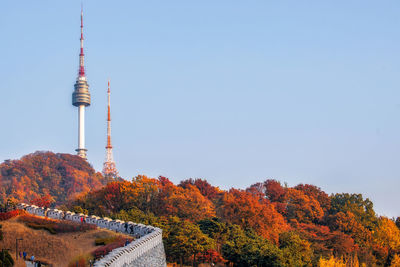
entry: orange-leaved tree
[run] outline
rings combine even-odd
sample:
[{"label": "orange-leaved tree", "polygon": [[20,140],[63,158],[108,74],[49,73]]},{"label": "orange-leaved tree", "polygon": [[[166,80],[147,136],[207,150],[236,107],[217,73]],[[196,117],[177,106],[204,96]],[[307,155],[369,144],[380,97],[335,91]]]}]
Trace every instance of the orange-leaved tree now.
[{"label": "orange-leaved tree", "polygon": [[231,189],[227,192],[225,192],[220,205],[217,210],[220,217],[226,221],[246,227],[249,227],[253,229],[259,234],[277,243],[279,239],[279,233],[286,231],[290,228],[281,214],[276,211],[274,205],[270,204],[267,200],[261,200],[249,192],[243,190]]},{"label": "orange-leaved tree", "polygon": [[51,195],[47,194],[41,197],[36,198],[31,201],[31,204],[36,205],[40,207],[42,207],[49,208],[52,203],[54,203],[54,199]]},{"label": "orange-leaved tree", "polygon": [[153,211],[156,215],[169,216],[167,215],[172,215],[193,221],[201,220],[202,219],[215,216],[215,209],[212,202],[200,193],[199,189],[195,186],[190,184],[185,185],[185,188],[178,186],[176,186],[164,177],[160,177],[157,209]]},{"label": "orange-leaved tree", "polygon": [[290,219],[296,219],[297,221],[306,223],[313,222],[317,222],[323,218],[324,212],[319,204],[317,200],[312,197],[307,195],[303,192],[299,190],[291,188],[288,188],[286,193],[287,213],[287,217],[290,221]]}]

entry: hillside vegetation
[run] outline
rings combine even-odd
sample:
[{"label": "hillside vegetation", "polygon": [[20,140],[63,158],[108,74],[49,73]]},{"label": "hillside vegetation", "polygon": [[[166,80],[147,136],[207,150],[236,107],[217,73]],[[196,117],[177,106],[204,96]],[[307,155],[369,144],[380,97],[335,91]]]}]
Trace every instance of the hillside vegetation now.
[{"label": "hillside vegetation", "polygon": [[168,261],[189,265],[210,262],[242,266],[400,266],[400,217],[395,220],[380,216],[375,213],[372,202],[360,194],[340,193],[329,195],[315,185],[301,184],[292,187],[284,186],[278,181],[271,179],[252,185],[245,189],[222,190],[201,179],[188,179],[176,185],[165,177],[151,178],[139,175],[131,180],[112,181],[102,187],[106,180],[92,169],[89,164],[75,156],[47,152],[28,155],[17,161],[7,161],[0,165],[1,174],[0,180],[5,186],[0,194],[3,200],[9,196],[23,200],[41,197],[47,194],[56,199],[58,204],[65,204],[71,210],[157,226],[163,229],[163,238]]},{"label": "hillside vegetation", "polygon": [[20,201],[29,202],[47,196],[51,196],[51,201],[55,201],[58,204],[64,203],[68,200],[74,198],[77,194],[89,192],[90,190],[99,189],[108,182],[101,174],[96,172],[89,163],[78,156],[66,154],[47,152],[35,152],[35,153],[27,155],[18,160],[7,160],[0,165],[0,202],[4,202],[10,198],[15,201]]},{"label": "hillside vegetation", "polygon": [[169,261],[187,264],[205,262],[231,263],[237,266],[325,266],[329,263],[336,262],[336,266],[363,266],[399,266],[400,241],[399,218],[396,222],[385,217],[378,217],[373,208],[373,203],[359,194],[339,193],[330,196],[314,185],[302,184],[292,187],[282,186],[277,180],[268,180],[253,185],[246,189],[232,189],[225,191],[211,185],[205,180],[199,179],[182,181],[178,186],[165,177],[154,179],[139,175],[130,181],[112,182],[102,189],[80,197],[72,205],[76,208],[83,209],[95,214],[155,225],[163,229],[166,253]]},{"label": "hillside vegetation", "polygon": [[[4,221],[0,221],[3,238],[0,242],[0,248],[10,248],[10,254],[15,259],[15,242],[16,238],[24,238],[19,243],[19,251],[26,251],[29,257],[33,254],[36,259],[56,266],[65,267],[77,260],[79,256],[84,255],[90,256],[99,247],[95,245],[95,240],[100,238],[104,239],[108,239],[121,236],[109,230],[101,229],[95,229],[83,231],[76,231],[68,233],[54,234],[47,230],[37,230],[27,226],[26,222],[20,219],[20,217],[16,217]],[[26,266],[20,258],[16,263],[16,266]],[[75,264],[70,265],[75,267]]]}]

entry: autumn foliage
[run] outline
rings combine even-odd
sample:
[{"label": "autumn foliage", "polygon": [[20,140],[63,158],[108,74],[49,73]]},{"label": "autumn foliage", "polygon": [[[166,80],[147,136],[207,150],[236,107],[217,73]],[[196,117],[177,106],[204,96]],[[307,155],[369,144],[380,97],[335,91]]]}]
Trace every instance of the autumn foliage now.
[{"label": "autumn foliage", "polygon": [[2,221],[10,219],[17,216],[21,214],[25,214],[26,213],[22,210],[11,210],[13,211],[4,212],[0,212],[0,221]]},{"label": "autumn foliage", "polygon": [[[111,242],[104,245],[96,249],[92,252],[92,254],[94,257],[95,258],[100,258],[104,256],[114,249],[124,246],[127,240],[126,238],[118,237]],[[130,243],[133,240],[131,239],[127,241]]]},{"label": "autumn foliage", "polygon": [[84,231],[93,230],[97,228],[95,225],[89,224],[82,224],[70,221],[62,220],[57,220],[46,218],[36,216],[28,214],[25,214],[17,218],[21,222],[22,222],[27,226],[34,229],[42,229],[46,230],[52,234],[67,233],[80,232]]},{"label": "autumn foliage", "polygon": [[0,202],[4,202],[8,199],[13,199],[17,201],[31,202],[48,205],[54,202],[58,204],[66,202],[81,193],[85,193],[102,187],[107,181],[100,173],[96,173],[89,163],[78,156],[66,154],[47,152],[35,152],[35,153],[27,155],[18,160],[7,160],[0,165]]},{"label": "autumn foliage", "polygon": [[[329,195],[315,185],[301,184],[291,187],[271,179],[252,185],[245,189],[236,189],[222,190],[203,179],[188,179],[176,184],[166,177],[151,178],[143,175],[137,176],[130,180],[107,181],[86,162],[75,156],[40,152],[26,156],[16,161],[7,161],[0,165],[0,201],[10,197],[19,200],[28,200],[41,206],[49,206],[62,203],[72,210],[87,211],[92,214],[152,225],[163,229],[163,238],[168,261],[194,265],[201,262],[225,263],[235,266],[324,266],[387,266],[398,266],[400,251],[400,218],[392,219],[377,216],[371,201],[360,194],[341,193]],[[109,248],[103,248],[98,251],[99,255]]]},{"label": "autumn foliage", "polygon": [[188,179],[175,186],[167,177],[152,178],[137,176],[130,181],[112,182],[102,189],[80,197],[73,203],[96,214],[104,215],[156,225],[164,230],[164,237],[167,256],[170,261],[185,263],[207,261],[211,261],[211,253],[207,257],[207,251],[214,251],[226,261],[239,266],[318,266],[321,262],[342,264],[357,261],[362,265],[383,265],[397,259],[400,251],[400,236],[399,223],[384,217],[378,217],[374,212],[372,202],[358,194],[336,194],[330,196],[314,185],[302,184],[292,187],[284,186],[276,180],[269,180],[255,184],[244,190],[232,188],[226,191],[213,186],[203,179]]},{"label": "autumn foliage", "polygon": [[232,189],[222,195],[221,204],[218,208],[218,215],[224,220],[231,223],[237,224],[245,228],[253,228],[258,234],[275,242],[278,243],[279,238],[279,234],[286,231],[290,228],[283,216],[277,212],[274,205],[265,200],[254,197],[251,193],[242,190]]}]

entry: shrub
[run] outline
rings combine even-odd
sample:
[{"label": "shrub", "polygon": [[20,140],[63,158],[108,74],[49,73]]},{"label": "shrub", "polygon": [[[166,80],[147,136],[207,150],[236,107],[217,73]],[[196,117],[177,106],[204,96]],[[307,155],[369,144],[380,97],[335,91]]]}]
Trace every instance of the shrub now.
[{"label": "shrub", "polygon": [[89,230],[93,230],[97,228],[97,226],[90,224],[82,224],[74,222],[69,221],[57,220],[29,215],[20,216],[18,220],[22,222],[27,226],[36,230],[41,229],[47,230],[49,233],[54,234],[63,233],[80,232]]},{"label": "shrub", "polygon": [[98,246],[102,246],[107,245],[116,241],[119,237],[118,236],[114,236],[112,237],[96,238],[95,241],[95,245]]},{"label": "shrub", "polygon": [[51,226],[47,225],[38,224],[32,223],[25,223],[25,225],[33,229],[38,230],[42,230],[40,229],[46,230],[50,233],[53,234],[57,234],[57,233]]},{"label": "shrub", "polygon": [[[92,252],[92,254],[96,259],[104,256],[113,250],[117,248],[122,247],[124,246],[127,239],[122,237],[118,237],[115,241],[99,248],[98,248]],[[133,241],[131,240],[133,239],[128,239],[129,242]]]},{"label": "shrub", "polygon": [[226,261],[219,252],[213,249],[209,249],[205,251],[200,253],[197,253],[195,258],[192,256],[191,255],[190,260],[195,260],[198,262],[217,263],[223,263],[223,264],[227,263],[227,259]]},{"label": "shrub", "polygon": [[[11,256],[7,250],[3,250],[5,251],[0,251],[0,262],[1,266],[8,267],[12,267],[14,265],[14,261]],[[3,261],[4,258],[4,263]]]},{"label": "shrub", "polygon": [[92,257],[93,256],[85,254],[87,255],[81,255],[71,260],[69,264],[68,263],[68,267],[85,267],[90,265],[90,261],[92,260]]},{"label": "shrub", "polygon": [[1,212],[0,215],[0,221],[2,221],[10,219],[17,216],[25,213],[25,211],[23,210],[13,210],[11,211],[5,212]]}]

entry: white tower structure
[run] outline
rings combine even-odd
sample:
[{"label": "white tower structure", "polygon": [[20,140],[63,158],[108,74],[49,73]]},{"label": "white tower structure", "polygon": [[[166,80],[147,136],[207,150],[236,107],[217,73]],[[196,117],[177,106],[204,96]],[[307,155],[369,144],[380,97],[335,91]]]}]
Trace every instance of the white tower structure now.
[{"label": "white tower structure", "polygon": [[116,170],[116,165],[113,159],[112,145],[111,142],[111,125],[110,104],[110,81],[108,81],[108,89],[107,93],[108,97],[107,120],[107,138],[106,153],[106,157],[105,161],[103,165],[103,175],[106,176],[116,178],[118,175],[117,168]]},{"label": "white tower structure", "polygon": [[72,95],[72,104],[78,108],[78,147],[76,150],[78,155],[86,160],[87,155],[86,154],[87,150],[85,147],[85,107],[90,106],[90,99],[89,86],[85,75],[84,60],[83,39],[84,41],[83,34],[83,10],[81,10],[81,29],[80,44],[79,65],[79,69],[78,76],[76,82],[74,86],[75,89]]}]

